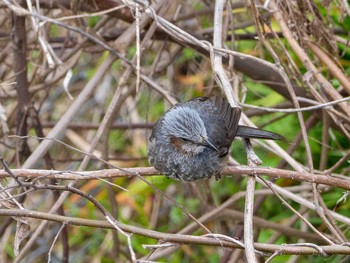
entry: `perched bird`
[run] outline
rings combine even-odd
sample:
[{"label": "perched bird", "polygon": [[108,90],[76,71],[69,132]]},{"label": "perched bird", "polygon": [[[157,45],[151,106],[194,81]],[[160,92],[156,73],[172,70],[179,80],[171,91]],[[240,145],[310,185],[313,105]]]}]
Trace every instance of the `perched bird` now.
[{"label": "perched bird", "polygon": [[159,171],[169,178],[184,181],[191,181],[209,178],[213,176],[220,179],[220,173],[227,163],[231,144],[235,137],[269,139],[276,140],[284,138],[278,134],[254,128],[238,125],[241,113],[241,109],[237,107],[232,108],[225,98],[213,96],[215,97],[199,97],[186,102],[177,104],[171,108],[156,122],[149,140],[148,149],[149,162]]}]

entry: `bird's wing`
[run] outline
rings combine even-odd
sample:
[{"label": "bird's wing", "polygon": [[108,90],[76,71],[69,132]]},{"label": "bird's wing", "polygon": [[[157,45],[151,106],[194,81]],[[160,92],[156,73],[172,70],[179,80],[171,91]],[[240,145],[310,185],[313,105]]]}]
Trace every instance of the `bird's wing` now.
[{"label": "bird's wing", "polygon": [[196,98],[186,103],[189,106],[196,108],[205,124],[207,132],[208,137],[211,141],[220,151],[220,155],[226,155],[228,152],[231,144],[236,134],[241,113],[241,109],[237,107],[236,108],[232,108],[225,98],[221,97],[214,96],[209,98],[207,97],[202,97]]},{"label": "bird's wing", "polygon": [[224,127],[227,129],[228,135],[229,140],[232,142],[232,141],[236,135],[239,120],[240,120],[241,113],[241,109],[238,107],[231,107],[231,106],[225,98],[216,96],[210,98],[217,110],[217,114],[219,117],[224,123]]}]

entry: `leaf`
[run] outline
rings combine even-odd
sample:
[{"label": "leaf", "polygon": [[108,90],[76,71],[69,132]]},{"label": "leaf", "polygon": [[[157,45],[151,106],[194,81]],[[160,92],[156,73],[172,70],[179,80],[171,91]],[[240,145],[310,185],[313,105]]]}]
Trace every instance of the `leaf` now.
[{"label": "leaf", "polygon": [[27,219],[23,217],[13,217],[17,222],[15,237],[14,246],[14,252],[15,256],[18,256],[19,252],[19,249],[22,242],[29,234],[31,229]]},{"label": "leaf", "polygon": [[[14,246],[14,253],[16,257],[19,253],[19,249],[22,242],[29,234],[30,232],[30,226],[26,217],[14,216],[12,216],[13,219],[17,221],[15,237]],[[0,193],[0,205],[1,205],[9,209],[17,209],[24,210],[23,206],[14,199],[12,200],[6,198],[11,197],[13,196],[7,191],[3,191],[5,192]],[[0,186],[3,190],[4,188],[1,184]]]}]

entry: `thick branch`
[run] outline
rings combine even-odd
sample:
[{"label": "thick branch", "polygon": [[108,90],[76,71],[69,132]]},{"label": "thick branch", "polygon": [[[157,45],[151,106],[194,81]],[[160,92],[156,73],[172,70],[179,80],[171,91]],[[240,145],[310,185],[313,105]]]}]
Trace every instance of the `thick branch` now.
[{"label": "thick branch", "polygon": [[[156,175],[160,175],[160,173],[152,167],[139,167],[137,168],[111,169],[91,171],[66,171],[50,170],[28,169],[12,169],[11,172],[16,176],[31,179],[38,178],[38,177],[54,179],[76,180],[102,179],[140,175],[145,176]],[[264,175],[274,178],[288,178],[294,180],[328,185],[345,189],[350,191],[350,181],[329,176],[317,174],[313,174],[306,172],[299,172],[274,168],[266,167],[233,166],[227,166],[222,172],[222,174],[229,175],[245,175],[249,174]],[[0,170],[0,178],[10,177],[4,170]]]},{"label": "thick branch", "polygon": [[[241,248],[239,245],[223,240],[219,240],[215,238],[167,233],[163,233],[121,223],[117,225],[123,230],[127,232],[156,239],[165,242],[170,242],[180,244],[207,245],[220,247]],[[103,228],[116,229],[107,221],[92,220],[75,218],[40,212],[27,210],[13,209],[0,209],[0,216],[14,216],[27,217],[44,220],[73,225],[97,227]],[[309,246],[297,246],[285,244],[281,245],[258,243],[253,243],[256,250],[273,253],[277,251],[281,254],[308,255],[316,255],[321,254],[319,250]],[[319,246],[319,248],[329,255],[334,254],[350,254],[350,248],[346,246],[336,245],[331,245],[329,246]]]}]

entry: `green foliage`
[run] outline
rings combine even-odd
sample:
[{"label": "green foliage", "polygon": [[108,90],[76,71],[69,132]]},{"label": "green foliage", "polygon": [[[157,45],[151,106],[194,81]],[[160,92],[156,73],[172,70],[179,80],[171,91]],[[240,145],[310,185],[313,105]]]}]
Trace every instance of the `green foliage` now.
[{"label": "green foliage", "polygon": [[223,200],[229,197],[234,193],[239,192],[244,187],[242,182],[242,184],[237,183],[237,181],[234,175],[232,176],[224,176],[219,180],[213,182],[211,186],[212,192],[215,193],[214,197],[218,203],[221,203],[221,200]]},{"label": "green foliage", "polygon": [[15,257],[14,253],[14,249],[12,245],[8,244],[5,246],[5,247],[4,251],[6,255],[6,257],[11,258],[9,259],[14,259]]},{"label": "green foliage", "polygon": [[117,61],[113,62],[112,66],[112,70],[115,72],[121,71],[123,67],[122,66],[122,61],[120,60],[115,60]]},{"label": "green foliage", "polygon": [[198,57],[198,53],[192,49],[188,48],[184,48],[182,52],[181,56],[178,57],[176,61],[177,64],[182,64],[188,61],[194,60],[197,55]]},{"label": "green foliage", "polygon": [[62,31],[60,30],[62,30],[61,27],[57,26],[59,25],[54,24],[53,23],[50,27],[49,35],[52,37],[56,37],[59,36]]},{"label": "green foliage", "polygon": [[131,60],[129,59],[131,59],[135,56],[136,52],[136,45],[133,45],[129,47],[127,51],[127,59]]},{"label": "green foliage", "polygon": [[127,139],[124,135],[124,131],[118,130],[112,130],[108,139],[108,144],[110,148],[113,152],[120,150],[123,150],[127,144]]},{"label": "green foliage", "polygon": [[99,16],[91,16],[93,17],[89,17],[87,20],[87,23],[89,28],[94,28],[96,25],[101,19],[101,17]]},{"label": "green foliage", "polygon": [[152,99],[152,104],[150,104],[151,99],[149,94],[143,93],[141,93],[140,97],[139,95],[138,105],[140,113],[140,117],[141,117],[145,120],[152,122],[155,122],[164,112],[164,100],[158,100]]}]

